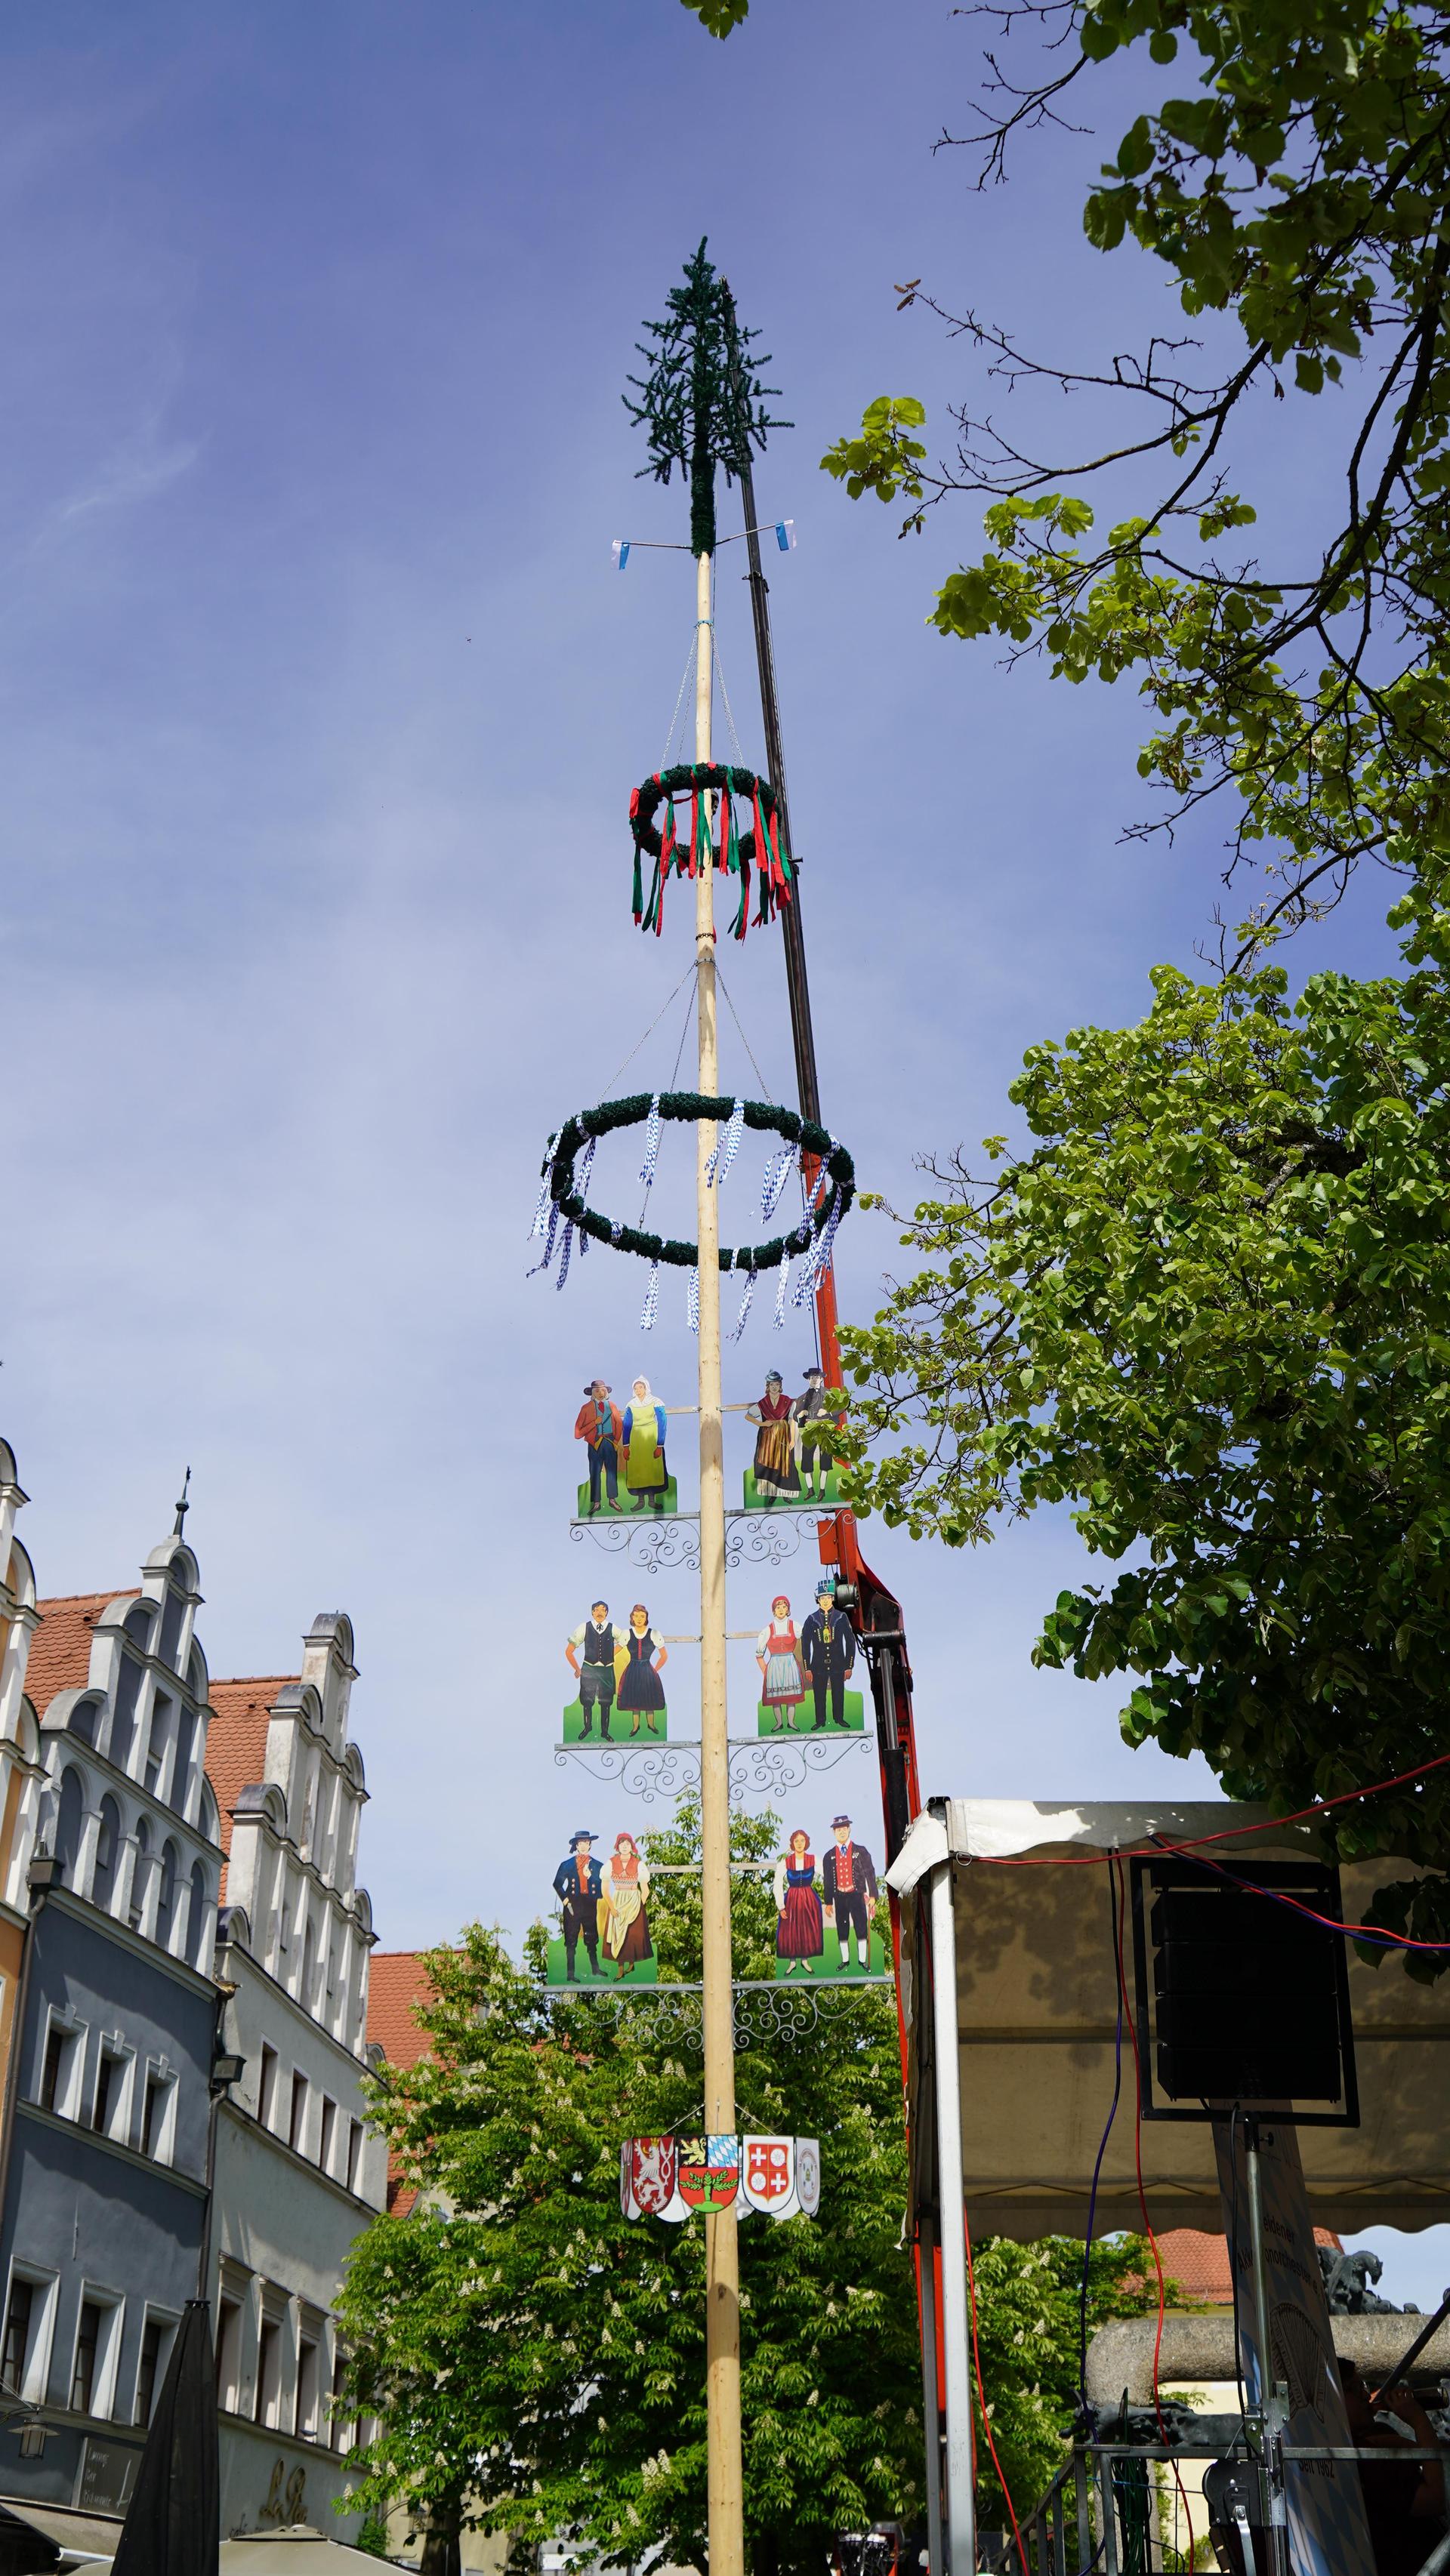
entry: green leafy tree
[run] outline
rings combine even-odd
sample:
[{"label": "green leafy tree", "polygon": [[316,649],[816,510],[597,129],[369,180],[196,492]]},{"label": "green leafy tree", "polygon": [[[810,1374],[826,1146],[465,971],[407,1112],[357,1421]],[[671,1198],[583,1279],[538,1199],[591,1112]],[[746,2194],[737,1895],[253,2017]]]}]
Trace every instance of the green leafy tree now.
[{"label": "green leafy tree", "polygon": [[[1205,986],[1161,967],[1148,1019],[1123,1031],[1088,1028],[1031,1050],[1012,1093],[1036,1142],[977,1183],[958,1160],[907,1222],[902,1239],[926,1264],[897,1286],[874,1323],[843,1336],[854,1383],[852,1492],[892,1521],[962,1546],[1042,1504],[1068,1504],[1089,1550],[1121,1567],[1112,1581],[1065,1591],[1045,1621],[1034,1659],[1084,1676],[1137,1675],[1120,1722],[1128,1741],[1204,1753],[1229,1792],[1291,1808],[1389,1777],[1450,1751],[1450,1250],[1447,1244],[1450,917],[1419,910],[1407,976],[1361,983],[1337,973],[1316,975],[1292,1006],[1277,968]],[[1443,1773],[1338,1815],[1340,1852],[1403,1854],[1431,1873],[1380,1891],[1376,1919],[1432,1940],[1450,1933],[1450,1795]]]},{"label": "green leafy tree", "polygon": [[[1153,336],[1139,351],[1064,368],[975,313],[951,314],[915,280],[897,291],[966,335],[999,385],[1082,391],[1103,423],[1101,442],[1078,453],[1026,452],[965,401],[952,414],[953,456],[928,469],[919,403],[883,396],[821,462],[852,492],[911,502],[903,533],[953,492],[984,500],[987,550],[943,580],[931,620],[945,636],[1004,639],[1009,659],[1040,652],[1068,680],[1132,678],[1157,720],[1137,764],[1172,800],[1167,825],[1221,789],[1234,801],[1227,877],[1258,843],[1283,880],[1224,949],[1241,966],[1264,938],[1332,902],[1366,854],[1438,885],[1450,852],[1447,613],[1450,602],[1450,356],[1446,312],[1450,183],[1450,19],[1441,5],[1407,10],[1396,0],[1277,0],[1250,12],[1222,0],[996,0],[979,13],[1038,52],[1024,63],[990,52],[973,134],[983,187],[1005,176],[1009,146],[1028,136],[1059,155],[1110,61],[1132,56],[1136,85],[1156,90],[1085,197],[1087,239],[1105,254],[1131,241],[1168,271],[1192,337]],[[1276,536],[1261,559],[1242,539],[1256,512],[1246,478],[1265,453],[1293,462],[1312,401],[1315,439],[1334,455],[1318,520],[1297,555]]]},{"label": "green leafy tree", "polygon": [[[1037,2500],[1060,2467],[1068,2431],[1079,2404],[1084,2314],[1083,2244],[1067,2237],[1049,2236],[1028,2244],[991,2237],[974,2250],[974,2271],[983,2384],[987,2393],[993,2442],[1019,2518]],[[1156,2309],[1158,2283],[1147,2238],[1125,2233],[1094,2245],[1089,2256],[1085,2308],[1087,2338],[1111,2318],[1142,2315]],[[978,2412],[978,2516],[987,2527],[1002,2527],[1006,2503],[982,2431]],[[1165,2281],[1165,2296],[1176,2297],[1177,2284]]]},{"label": "green leafy tree", "polygon": [[[354,2464],[366,2504],[401,2498],[424,2529],[472,2525],[513,2533],[522,2565],[541,2538],[564,2533],[621,2562],[661,2544],[676,2561],[701,2563],[706,2512],[702,2224],[626,2223],[618,2206],[620,2139],[688,2126],[701,2115],[700,2057],[648,1998],[613,2010],[586,1996],[551,2006],[540,1990],[541,1928],[527,1972],[515,1967],[496,1935],[477,1926],[429,1960],[437,1998],[424,2017],[433,2053],[416,2068],[382,2070],[373,2107],[422,2198],[408,2215],[380,2218],[354,2248],[342,2308],[352,2357],[347,2405],[379,2418],[378,2436]],[[810,2033],[781,2029],[737,2057],[741,2127],[821,2137],[824,2205],[820,2223],[748,2220],[741,2231],[746,2518],[756,2570],[816,2568],[831,2533],[918,2510],[922,2449],[913,2267],[900,2239],[906,2192],[898,2040],[891,1998],[879,1990],[834,1998]],[[657,1876],[650,1912],[666,1974],[687,1982],[700,1976],[698,1875]],[[774,1904],[767,1879],[751,1871],[736,1879],[737,1974],[769,1977],[774,1965]],[[647,1837],[654,1868],[698,1869],[698,1819],[686,1816],[676,1830]],[[775,1820],[736,1816],[733,1847],[741,1861],[772,1862],[779,1845]]]}]

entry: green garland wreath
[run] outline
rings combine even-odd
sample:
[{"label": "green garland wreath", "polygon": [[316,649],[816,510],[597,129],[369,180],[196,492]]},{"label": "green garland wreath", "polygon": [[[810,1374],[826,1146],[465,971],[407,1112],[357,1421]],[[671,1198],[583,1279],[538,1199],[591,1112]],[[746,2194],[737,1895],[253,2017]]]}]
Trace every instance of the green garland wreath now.
[{"label": "green garland wreath", "polygon": [[[768,1271],[808,1249],[830,1226],[832,1234],[856,1196],[853,1157],[819,1125],[788,1109],[752,1101],[682,1092],[658,1095],[659,1117],[689,1123],[729,1121],[739,1104],[745,1126],[800,1145],[824,1164],[829,1183],[806,1216],[789,1233],[755,1246],[719,1249],[718,1260],[721,1271]],[[647,1119],[655,1096],[640,1093],[582,1112],[566,1121],[542,1167],[549,1202],[560,1217],[591,1238],[650,1261],[687,1269],[698,1264],[698,1245],[660,1236],[640,1228],[617,1225],[587,1206],[575,1183],[575,1163],[588,1141]]]},{"label": "green garland wreath", "polygon": [[[700,867],[713,864],[739,882],[739,900],[731,935],[744,939],[749,915],[751,870],[755,869],[760,887],[756,923],[763,924],[793,897],[796,864],[781,842],[776,794],[769,781],[740,766],[711,762],[678,765],[654,774],[632,792],[629,813],[634,846],[632,905],[636,925],[660,934],[664,885],[670,873],[695,877]],[[687,792],[692,796],[689,840],[675,836],[672,799]],[[705,797],[712,792],[721,798],[720,842],[717,856]],[[736,809],[743,800],[753,810],[755,827],[740,833]],[[655,862],[648,899],[644,893],[643,862],[646,855]],[[663,830],[653,820],[662,801],[668,806]]]}]

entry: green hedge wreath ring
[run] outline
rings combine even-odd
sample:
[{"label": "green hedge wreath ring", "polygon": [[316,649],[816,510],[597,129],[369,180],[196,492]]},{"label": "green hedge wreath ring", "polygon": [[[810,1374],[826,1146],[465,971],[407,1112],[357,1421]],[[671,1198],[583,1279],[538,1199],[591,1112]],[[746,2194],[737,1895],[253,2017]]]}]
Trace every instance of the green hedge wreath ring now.
[{"label": "green hedge wreath ring", "polygon": [[[763,925],[794,896],[795,864],[781,837],[775,792],[769,781],[734,763],[680,764],[652,775],[632,792],[629,811],[634,850],[632,908],[635,925],[661,933],[664,886],[671,872],[694,878],[701,867],[713,866],[738,880],[738,904],[730,935],[743,941],[749,916],[751,873],[755,869],[759,892],[756,922]],[[673,798],[690,794],[689,838],[676,835]],[[708,800],[712,794],[719,797],[719,840],[713,838]],[[740,833],[738,815],[742,803],[753,812],[755,829]],[[643,879],[643,858],[654,860],[651,886],[646,897]],[[663,801],[666,808],[662,830],[652,819]]]},{"label": "green hedge wreath ring", "polygon": [[[742,1127],[781,1137],[786,1151],[775,1157],[762,1192],[762,1211],[771,1211],[792,1165],[802,1153],[815,1157],[823,1168],[809,1208],[795,1228],[757,1244],[718,1249],[719,1270],[755,1274],[787,1265],[799,1253],[813,1254],[795,1292],[799,1304],[829,1263],[836,1230],[855,1197],[855,1172],[851,1153],[821,1126],[788,1109],[728,1095],[715,1098],[693,1092],[632,1095],[571,1116],[550,1143],[541,1168],[543,1185],[531,1232],[548,1235],[538,1270],[551,1267],[560,1218],[565,1228],[557,1287],[565,1285],[574,1233],[579,1234],[581,1255],[592,1239],[659,1265],[690,1269],[698,1267],[698,1245],[611,1220],[587,1205],[588,1180],[598,1139],[618,1129],[649,1122],[642,1182],[652,1185],[660,1121],[729,1123],[715,1177],[723,1182]],[[652,1320],[653,1282],[645,1318]]]}]

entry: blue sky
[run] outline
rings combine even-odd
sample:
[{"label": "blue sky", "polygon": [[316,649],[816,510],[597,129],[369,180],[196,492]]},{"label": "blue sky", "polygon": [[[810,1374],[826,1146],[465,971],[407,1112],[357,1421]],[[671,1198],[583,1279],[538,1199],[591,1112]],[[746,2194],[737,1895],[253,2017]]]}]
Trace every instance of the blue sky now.
[{"label": "blue sky", "polygon": [[[1166,319],[1162,280],[1081,243],[1076,212],[1100,142],[1063,135],[1030,146],[1012,186],[976,195],[963,155],[929,147],[965,117],[977,43],[969,20],[918,0],[759,0],[747,30],[718,46],[671,0],[361,0],[112,7],[59,0],[0,26],[0,751],[6,782],[0,886],[8,1248],[0,1414],[33,1501],[22,1522],[43,1591],[121,1586],[160,1533],[189,1460],[213,1673],[288,1671],[319,1607],[352,1612],[363,1673],[353,1706],[372,1791],[363,1855],[385,1946],[424,1943],[477,1913],[519,1930],[542,1903],[567,1831],[649,1819],[553,1761],[566,1635],[599,1577],[566,1533],[579,1390],[596,1369],[685,1402],[693,1358],[676,1295],[642,1344],[637,1267],[594,1257],[562,1294],[524,1276],[539,1151],[563,1112],[600,1097],[687,965],[681,904],[657,945],[629,923],[628,790],[661,760],[693,615],[687,558],[642,553],[617,577],[609,540],[683,535],[683,497],[634,480],[643,449],[618,400],[637,334],[703,232],[770,350],[788,417],[758,476],[763,513],[796,517],[799,551],[772,561],[773,607],[827,1113],[871,1186],[909,1196],[913,1154],[998,1130],[1022,1049],[1083,1020],[1137,1017],[1157,958],[1191,963],[1215,897],[1218,826],[1145,850],[1117,837],[1139,804],[1132,700],[1057,687],[927,631],[931,589],[973,545],[965,504],[904,544],[877,504],[849,505],[815,462],[878,391],[915,389],[935,408],[973,383],[967,354],[890,291],[915,275],[1078,356]],[[968,1559],[870,1534],[908,1609],[928,1790],[1128,1796],[1197,1787],[1198,1774],[1118,1742],[1114,1695],[1030,1668],[1035,1616],[1081,1563],[1070,1528],[1042,1522]],[[764,1078],[791,1096],[779,940],[755,933],[725,974]],[[721,560],[719,647],[744,755],[760,750],[739,548]],[[893,1249],[882,1220],[860,1219],[839,1246],[843,1302],[864,1313]],[[1382,957],[1377,886],[1302,961]],[[757,1317],[726,1394],[746,1398],[779,1351],[791,1379],[809,1353]],[[1292,524],[1318,469],[1313,418],[1275,497]],[[665,1082],[678,1033],[673,1009],[628,1079]],[[686,1577],[649,1592],[660,1626],[695,1624]],[[732,1594],[732,1625],[764,1618],[771,1577]]]}]

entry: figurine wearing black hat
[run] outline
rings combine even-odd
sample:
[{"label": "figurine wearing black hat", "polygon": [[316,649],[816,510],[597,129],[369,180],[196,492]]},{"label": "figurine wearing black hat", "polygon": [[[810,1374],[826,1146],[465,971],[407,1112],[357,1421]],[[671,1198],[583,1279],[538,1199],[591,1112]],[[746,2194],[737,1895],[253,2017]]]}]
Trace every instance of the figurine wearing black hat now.
[{"label": "figurine wearing black hat", "polygon": [[816,1606],[801,1625],[801,1655],[812,1685],[815,1711],[813,1732],[826,1730],[826,1695],[829,1684],[832,1721],[837,1728],[845,1726],[845,1683],[855,1663],[856,1637],[847,1615],[835,1605],[835,1584],[829,1577],[816,1586]]},{"label": "figurine wearing black hat", "polygon": [[600,1485],[603,1478],[609,1508],[618,1512],[618,1461],[623,1422],[619,1409],[612,1404],[610,1385],[597,1379],[584,1388],[585,1400],[576,1418],[573,1437],[586,1440],[589,1469],[589,1518],[597,1515],[600,1505]]},{"label": "figurine wearing black hat", "polygon": [[805,1368],[805,1390],[791,1401],[792,1415],[797,1427],[802,1492],[818,1502],[825,1498],[827,1480],[832,1462],[832,1419],[828,1412],[824,1372],[817,1364]]},{"label": "figurine wearing black hat", "polygon": [[[842,1972],[850,1975],[870,1971],[870,1929],[877,1902],[877,1878],[870,1850],[853,1842],[850,1816],[841,1813],[832,1820],[833,1847],[824,1852],[822,1866],[823,1902],[826,1912],[833,1915]],[[859,1964],[851,1962],[848,1955],[853,1934],[858,1947]]]},{"label": "figurine wearing black hat", "polygon": [[577,1982],[575,1962],[579,1943],[583,1938],[591,1976],[598,1977],[599,1908],[603,1891],[601,1863],[592,1856],[593,1831],[581,1829],[570,1837],[570,1858],[560,1864],[553,1879],[554,1892],[561,1902],[567,1982]]}]

